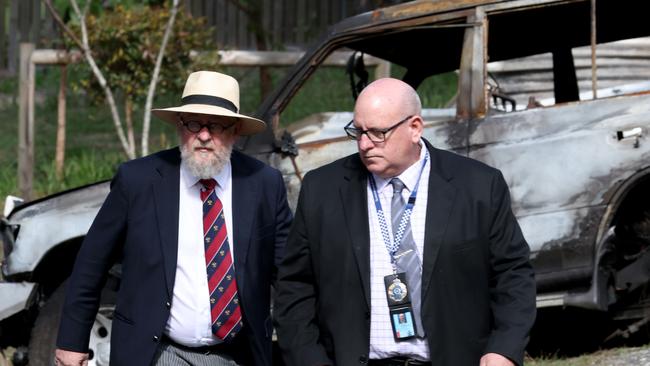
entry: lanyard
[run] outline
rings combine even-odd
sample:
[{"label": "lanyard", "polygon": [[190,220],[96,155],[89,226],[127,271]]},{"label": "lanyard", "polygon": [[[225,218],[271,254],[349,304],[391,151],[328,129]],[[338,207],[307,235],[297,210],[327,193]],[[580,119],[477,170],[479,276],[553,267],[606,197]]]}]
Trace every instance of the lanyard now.
[{"label": "lanyard", "polygon": [[409,221],[416,200],[418,188],[423,171],[429,156],[428,150],[427,149],[418,177],[417,182],[409,197],[408,201],[403,212],[397,232],[393,233],[393,240],[391,241],[389,233],[388,234],[387,223],[384,214],[374,178],[372,174],[370,174],[370,184],[383,239],[387,249],[391,257],[391,262],[395,265],[395,260],[394,255],[398,250],[402,241],[404,232],[403,228],[405,228]]}]

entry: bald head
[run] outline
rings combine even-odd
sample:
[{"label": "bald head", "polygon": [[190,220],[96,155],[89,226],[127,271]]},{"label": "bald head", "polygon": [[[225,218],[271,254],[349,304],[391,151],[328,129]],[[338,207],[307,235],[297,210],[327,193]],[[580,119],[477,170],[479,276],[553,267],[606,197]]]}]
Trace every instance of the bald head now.
[{"label": "bald head", "polygon": [[375,137],[373,142],[366,133],[360,134],[357,140],[360,158],[369,171],[383,178],[388,178],[397,176],[418,160],[420,155],[420,140],[423,129],[420,100],[415,90],[409,85],[400,80],[391,78],[383,78],[375,81],[367,86],[360,94],[355,105],[353,126],[361,131],[375,131],[374,136],[383,136],[383,140]]},{"label": "bald head", "polygon": [[408,84],[400,80],[392,78],[382,78],[373,82],[363,89],[358,98],[355,107],[355,115],[358,109],[373,110],[378,113],[381,112],[394,114],[400,112],[406,115],[421,115],[421,104],[420,99],[416,91]]}]

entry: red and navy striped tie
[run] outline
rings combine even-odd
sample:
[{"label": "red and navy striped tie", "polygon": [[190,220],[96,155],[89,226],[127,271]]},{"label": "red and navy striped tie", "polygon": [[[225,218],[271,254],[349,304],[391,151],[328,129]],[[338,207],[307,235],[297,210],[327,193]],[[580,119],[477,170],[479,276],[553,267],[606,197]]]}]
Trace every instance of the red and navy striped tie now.
[{"label": "red and navy striped tie", "polygon": [[242,327],[242,319],[235,276],[235,272],[231,255],[222,203],[218,198],[215,191],[216,181],[212,179],[203,179],[199,182],[205,187],[201,191],[201,198],[203,202],[203,220],[204,242],[208,285],[210,296],[212,327],[212,332],[217,338],[227,341],[235,337]]}]

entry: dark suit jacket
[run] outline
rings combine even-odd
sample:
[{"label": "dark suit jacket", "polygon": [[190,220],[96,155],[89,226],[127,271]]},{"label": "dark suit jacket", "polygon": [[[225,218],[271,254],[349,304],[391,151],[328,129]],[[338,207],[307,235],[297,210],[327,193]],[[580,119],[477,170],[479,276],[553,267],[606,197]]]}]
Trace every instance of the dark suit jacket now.
[{"label": "dark suit jacket", "polygon": [[[82,245],[69,281],[57,342],[59,348],[81,352],[87,352],[90,331],[98,308],[99,298],[108,270],[117,258],[122,257],[122,278],[112,325],[111,352],[110,365],[147,365],[151,363],[168,319],[177,264],[180,162],[180,151],[175,148],[122,164],[112,182],[111,191],[91,227]],[[285,187],[280,172],[256,160],[234,151],[232,157],[232,192],[234,232],[231,237],[235,258],[236,276],[242,309],[247,348],[246,352],[253,357],[255,365],[270,365],[272,325],[269,314],[270,288],[275,278],[276,263],[281,259],[292,216],[287,204]]]},{"label": "dark suit jacket", "polygon": [[[535,285],[532,268],[529,262],[529,248],[511,211],[508,188],[500,172],[481,163],[452,153],[435,149],[427,141],[431,162],[423,256],[422,301],[422,318],[430,349],[431,361],[434,365],[477,366],[482,355],[488,352],[500,353],[521,365],[528,334],[535,317]],[[358,155],[354,154],[311,172],[304,179],[293,226],[287,242],[286,255],[280,267],[274,311],[278,341],[288,365],[357,365],[367,363],[369,351],[370,319],[370,275],[368,211],[367,207],[367,172]]]}]

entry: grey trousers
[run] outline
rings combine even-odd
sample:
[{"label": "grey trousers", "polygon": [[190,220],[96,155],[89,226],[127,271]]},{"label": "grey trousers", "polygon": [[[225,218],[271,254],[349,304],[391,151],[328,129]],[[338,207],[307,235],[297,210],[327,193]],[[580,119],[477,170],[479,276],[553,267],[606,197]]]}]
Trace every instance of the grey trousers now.
[{"label": "grey trousers", "polygon": [[179,347],[165,339],[161,343],[157,354],[152,365],[155,366],[236,366],[238,365],[230,356],[223,354],[208,352],[197,352],[185,347]]}]

